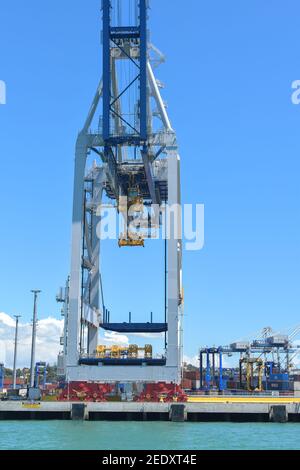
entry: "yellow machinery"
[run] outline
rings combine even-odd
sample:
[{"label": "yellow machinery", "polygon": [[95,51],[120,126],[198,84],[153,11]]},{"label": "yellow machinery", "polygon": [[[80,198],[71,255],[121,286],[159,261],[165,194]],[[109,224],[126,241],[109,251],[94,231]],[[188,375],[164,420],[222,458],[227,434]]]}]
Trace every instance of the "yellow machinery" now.
[{"label": "yellow machinery", "polygon": [[[241,373],[242,365],[246,363],[246,385],[248,391],[262,391],[263,389],[262,380],[263,376],[264,364],[263,360],[259,358],[254,358],[246,357],[240,360],[240,381],[241,379]],[[257,386],[254,385],[254,376],[256,372],[258,380],[257,382]]]},{"label": "yellow machinery", "polygon": [[146,347],[144,349],[145,353],[145,358],[152,358],[153,348],[152,350],[152,345],[148,344],[144,346]]},{"label": "yellow machinery", "polygon": [[96,353],[97,357],[104,358],[106,354],[106,348],[107,350],[106,346],[102,345],[98,345],[100,346],[97,346]]},{"label": "yellow machinery", "polygon": [[128,233],[126,239],[124,236],[120,238],[118,243],[119,245],[119,247],[144,247],[144,239],[140,237],[136,239],[134,238],[132,233]]},{"label": "yellow machinery", "polygon": [[107,357],[108,358],[120,358],[125,355],[127,355],[127,347],[122,347],[118,345],[107,346],[103,345],[99,345],[98,347],[97,345],[96,353],[97,357],[103,358]]},{"label": "yellow machinery", "polygon": [[129,345],[128,352],[128,357],[131,358],[138,358],[139,353],[140,351],[144,352],[144,357],[147,358],[152,358],[152,354],[153,350],[152,349],[152,345],[147,344],[145,347],[139,347],[136,345]]},{"label": "yellow machinery", "polygon": [[126,354],[127,350],[127,348],[121,347],[116,345],[112,345],[114,346],[111,346],[111,356],[112,358],[116,358],[118,359],[122,357],[122,356]]},{"label": "yellow machinery", "polygon": [[138,346],[133,344],[134,345],[129,345],[128,352],[128,357],[133,358],[138,358],[138,353],[139,349]]},{"label": "yellow machinery", "polygon": [[144,208],[143,199],[140,195],[139,187],[133,187],[128,189],[128,197],[121,197],[119,203],[119,212],[124,214],[124,219],[126,220],[127,226],[125,231],[119,239],[119,247],[144,247],[144,239],[138,231],[130,231],[128,227],[135,219],[135,215],[139,215],[140,219],[142,217]]},{"label": "yellow machinery", "polygon": [[96,352],[96,356],[100,358],[113,358],[117,359],[124,358],[138,358],[140,352],[144,352],[144,358],[152,358],[153,348],[152,350],[152,345],[148,344],[143,347],[139,347],[138,345],[132,344],[127,347],[116,345],[109,346],[103,345],[97,346]]}]

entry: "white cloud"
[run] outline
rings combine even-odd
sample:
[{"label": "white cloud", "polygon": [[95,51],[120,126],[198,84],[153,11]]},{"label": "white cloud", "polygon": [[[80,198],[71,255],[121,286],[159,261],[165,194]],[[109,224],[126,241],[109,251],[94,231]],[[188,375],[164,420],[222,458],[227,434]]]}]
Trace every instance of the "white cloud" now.
[{"label": "white cloud", "polygon": [[127,336],[114,332],[105,332],[102,342],[106,344],[125,345],[125,346],[129,345],[129,340]]},{"label": "white cloud", "polygon": [[160,339],[164,337],[164,333],[131,333],[130,335],[134,337],[146,338],[151,339]]},{"label": "white cloud", "polygon": [[192,365],[196,367],[199,367],[199,357],[197,355],[192,357],[190,357],[186,355],[184,355],[183,358],[183,362],[187,363],[188,364]]},{"label": "white cloud", "polygon": [[111,332],[105,331],[104,336],[100,338],[101,345],[102,344],[110,344],[123,345],[127,345],[131,344],[129,337],[132,338],[140,338],[152,340],[153,339],[159,339],[163,338],[164,334],[162,333],[130,333],[130,335],[129,336],[115,332]]},{"label": "white cloud", "polygon": [[[60,343],[60,338],[63,328],[63,321],[50,317],[38,321],[37,331],[36,352],[36,361],[44,361],[53,364],[57,361],[57,356],[61,348]],[[8,367],[12,367],[13,363],[14,346],[15,324],[14,318],[4,313],[0,313],[0,362],[2,362]],[[29,367],[30,363],[32,326],[31,323],[22,323],[20,320],[19,325],[18,348],[18,354],[17,367]]]},{"label": "white cloud", "polygon": [[0,312],[0,325],[2,322],[3,326],[11,327],[14,328],[15,324],[15,322],[13,318],[6,314],[2,312],[1,314]]}]

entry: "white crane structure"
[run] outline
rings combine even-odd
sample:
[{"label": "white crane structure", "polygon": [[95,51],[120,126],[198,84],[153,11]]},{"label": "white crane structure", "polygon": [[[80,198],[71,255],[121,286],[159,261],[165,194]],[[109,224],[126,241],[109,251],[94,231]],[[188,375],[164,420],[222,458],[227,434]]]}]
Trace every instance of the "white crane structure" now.
[{"label": "white crane structure", "polygon": [[[64,369],[68,381],[131,382],[158,382],[179,383],[181,379],[182,349],[182,313],[183,303],[182,284],[181,196],[180,189],[180,160],[175,132],[172,127],[160,92],[162,85],[154,76],[154,68],[163,61],[163,56],[150,42],[147,26],[148,0],[102,0],[103,26],[103,74],[84,125],[78,136],[76,147],[73,207],[71,268],[65,296],[60,296],[60,300],[65,302],[64,314],[65,324],[63,343],[64,351]],[[133,213],[142,212],[150,206],[155,216],[148,220],[147,234],[152,227],[160,230],[167,217],[165,322],[157,323],[112,323],[103,299],[99,228],[101,224],[101,209],[104,198],[109,199],[124,220],[125,230],[115,242],[123,249],[132,250],[151,243],[139,225],[134,225]],[[96,353],[101,328],[107,331],[114,331],[126,333],[164,333],[166,338],[164,354],[159,358],[124,357],[120,358],[98,357]],[[89,166],[90,154],[95,155],[96,160]],[[95,120],[97,129],[92,129]]]}]

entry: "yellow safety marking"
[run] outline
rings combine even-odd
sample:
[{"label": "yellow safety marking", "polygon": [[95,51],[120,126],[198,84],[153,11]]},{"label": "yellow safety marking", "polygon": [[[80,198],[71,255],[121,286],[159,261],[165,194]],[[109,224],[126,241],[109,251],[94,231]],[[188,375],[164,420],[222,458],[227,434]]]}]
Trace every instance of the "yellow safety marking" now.
[{"label": "yellow safety marking", "polygon": [[23,408],[36,409],[41,407],[41,405],[39,404],[27,404],[23,403],[22,406]]},{"label": "yellow safety marking", "polygon": [[212,397],[206,396],[201,397],[189,396],[187,400],[190,403],[232,403],[268,403],[272,404],[277,403],[300,403],[300,397]]}]

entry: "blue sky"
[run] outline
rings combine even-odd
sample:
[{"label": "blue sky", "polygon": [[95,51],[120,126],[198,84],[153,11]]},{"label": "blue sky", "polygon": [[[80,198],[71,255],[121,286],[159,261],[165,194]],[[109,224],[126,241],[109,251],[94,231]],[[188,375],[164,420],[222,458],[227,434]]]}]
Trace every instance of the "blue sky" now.
[{"label": "blue sky", "polygon": [[[185,351],[190,356],[196,354],[199,345],[225,344],[268,325],[278,329],[300,323],[299,283],[300,279],[299,161],[300,149],[300,107],[291,103],[291,82],[300,78],[298,41],[300,24],[297,0],[246,0],[211,1],[151,0],[152,42],[166,54],[167,61],[156,74],[167,85],[164,94],[173,126],[177,131],[182,161],[182,190],[185,203],[205,203],[205,246],[203,251],[184,253],[185,323]],[[7,84],[7,105],[0,106],[1,244],[0,310],[12,315],[20,313],[26,321],[31,318],[32,302],[30,289],[37,287],[43,290],[39,305],[39,317],[60,316],[54,295],[69,273],[74,146],[77,134],[84,121],[101,73],[100,0],[2,1],[0,37],[0,78]],[[115,318],[132,310],[136,318],[145,318],[152,309],[157,320],[162,315],[163,279],[161,250],[159,246],[129,255],[109,246],[104,258],[105,293]],[[149,266],[145,275],[140,271],[141,264]]]}]

